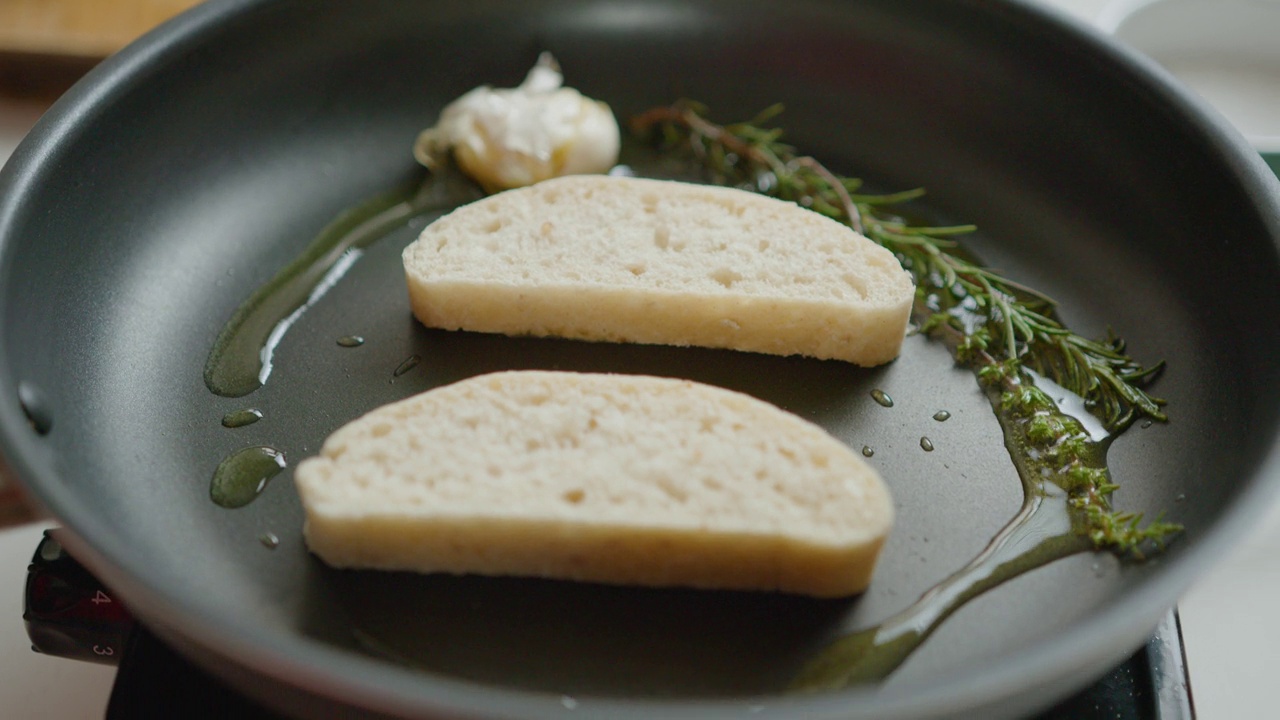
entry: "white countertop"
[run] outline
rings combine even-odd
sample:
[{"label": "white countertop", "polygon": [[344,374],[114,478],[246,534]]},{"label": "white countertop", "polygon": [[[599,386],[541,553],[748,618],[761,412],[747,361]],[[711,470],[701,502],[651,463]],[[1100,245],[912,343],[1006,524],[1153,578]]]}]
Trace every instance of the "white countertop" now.
[{"label": "white countertop", "polygon": [[[1200,720],[1229,720],[1267,716],[1264,710],[1276,704],[1270,688],[1280,674],[1280,540],[1280,506],[1274,507],[1264,523],[1183,597],[1179,605],[1195,704]],[[5,716],[19,720],[42,718],[73,720],[102,718],[114,677],[112,668],[33,654],[21,620],[22,590],[21,582],[44,525],[34,524],[0,531],[0,576],[8,589],[0,595],[0,703]],[[43,110],[43,105],[0,101],[0,163],[9,154]],[[1087,21],[1095,21],[1106,4],[1106,0],[1041,0]]]}]

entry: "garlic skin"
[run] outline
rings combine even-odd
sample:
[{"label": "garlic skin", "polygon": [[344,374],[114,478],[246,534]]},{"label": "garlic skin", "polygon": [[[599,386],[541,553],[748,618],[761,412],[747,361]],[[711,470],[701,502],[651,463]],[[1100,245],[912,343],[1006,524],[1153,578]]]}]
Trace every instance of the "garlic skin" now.
[{"label": "garlic skin", "polygon": [[620,146],[620,130],[609,105],[586,97],[573,88],[563,87],[563,77],[550,53],[543,53],[524,81],[517,88],[476,87],[445,107],[436,126],[423,132],[415,143],[414,154],[428,169],[438,166],[451,150],[458,167],[490,192],[529,185],[549,178],[574,174],[605,173],[616,164]]}]

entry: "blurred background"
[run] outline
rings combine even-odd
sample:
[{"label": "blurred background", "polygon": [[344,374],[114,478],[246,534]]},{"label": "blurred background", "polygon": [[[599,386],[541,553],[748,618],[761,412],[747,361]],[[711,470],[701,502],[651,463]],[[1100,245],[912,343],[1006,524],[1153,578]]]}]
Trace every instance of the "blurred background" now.
[{"label": "blurred background", "polygon": [[0,5],[0,51],[12,54],[16,53],[89,58],[100,58],[112,53],[155,25],[196,4],[196,0],[1,0]]},{"label": "blurred background", "polygon": [[[1280,159],[1280,42],[1280,0],[1030,0],[1048,6],[1152,56],[1227,115],[1256,147]],[[1184,596],[1179,606],[1197,716],[1202,720],[1218,720],[1274,716],[1271,688],[1280,669],[1280,582],[1280,508],[1275,508],[1266,523]],[[52,102],[95,64],[161,22],[196,4],[195,0],[0,0],[0,165]],[[116,671],[110,667],[33,654],[22,624],[22,577],[46,523],[36,523],[0,532],[0,674],[0,705],[6,718],[101,719]]]}]

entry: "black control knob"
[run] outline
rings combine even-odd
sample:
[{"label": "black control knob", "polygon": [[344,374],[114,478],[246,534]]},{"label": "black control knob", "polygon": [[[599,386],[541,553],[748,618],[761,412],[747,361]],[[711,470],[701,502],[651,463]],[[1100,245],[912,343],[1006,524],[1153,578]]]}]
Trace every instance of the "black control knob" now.
[{"label": "black control knob", "polygon": [[46,531],[29,566],[25,589],[24,622],[34,651],[55,656],[113,665],[118,663],[133,624],[132,616],[103,585],[65,551],[50,532]]}]

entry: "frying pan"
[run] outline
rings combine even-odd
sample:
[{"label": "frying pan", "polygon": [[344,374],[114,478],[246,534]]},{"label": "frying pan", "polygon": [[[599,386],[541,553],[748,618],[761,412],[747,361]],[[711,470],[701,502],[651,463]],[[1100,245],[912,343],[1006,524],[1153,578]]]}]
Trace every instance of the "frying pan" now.
[{"label": "frying pan", "polygon": [[[904,0],[760,2],[472,2],[231,0],[204,4],[100,65],[50,110],[0,174],[0,449],[33,502],[65,525],[64,542],[154,630],[207,668],[272,706],[299,716],[510,718],[899,718],[1014,717],[1043,707],[1102,673],[1139,645],[1189,582],[1247,529],[1275,488],[1280,377],[1273,369],[1280,315],[1280,187],[1242,139],[1153,66],[1086,29],[1020,2]],[[909,336],[900,360],[880,368],[703,350],[578,343],[428,331],[410,318],[397,256],[430,216],[408,222],[375,245],[295,323],[276,349],[273,374],[261,389],[240,399],[214,396],[201,381],[207,353],[228,317],[344,209],[421,175],[408,148],[446,102],[478,84],[515,85],[541,50],[554,52],[574,86],[609,103],[621,118],[684,96],[704,101],[718,120],[740,120],[777,101],[792,144],[880,190],[927,186],[913,214],[980,226],[965,243],[988,263],[1058,299],[1064,320],[1086,337],[1114,328],[1144,362],[1169,361],[1153,392],[1167,399],[1170,422],[1134,428],[1110,447],[1117,506],[1184,524],[1185,532],[1151,562],[1122,564],[1109,555],[1077,554],[1006,583],[961,608],[896,672],[877,686],[798,696],[782,692],[792,672],[833,636],[881,621],[974,556],[1020,505],[1021,491],[992,414],[970,374],[927,337]],[[374,406],[479,372],[531,366],[683,376],[749,392],[820,423],[853,446],[867,445],[894,494],[899,519],[870,590],[858,599],[822,602],[774,595],[612,588],[543,581],[332,571],[307,554],[300,537],[301,511],[287,469],[251,504],[232,511],[209,502],[209,479],[220,460],[246,446],[274,446],[294,465],[336,427]],[[234,431],[219,424],[225,413],[253,407],[265,418]],[[874,388],[894,397],[893,409],[870,401]],[[343,348],[334,339],[358,333],[366,343]],[[273,550],[258,541],[268,531],[281,540]]]}]

